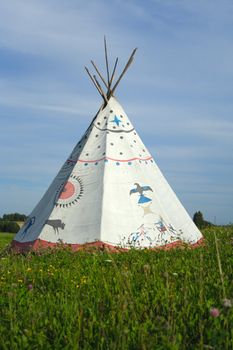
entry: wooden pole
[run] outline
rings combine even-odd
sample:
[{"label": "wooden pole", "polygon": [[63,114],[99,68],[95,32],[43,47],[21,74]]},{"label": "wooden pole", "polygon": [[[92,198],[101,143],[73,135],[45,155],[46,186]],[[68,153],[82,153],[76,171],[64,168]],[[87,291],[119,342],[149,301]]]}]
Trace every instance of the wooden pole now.
[{"label": "wooden pole", "polygon": [[89,71],[87,67],[85,67],[85,69],[89,76],[99,93],[102,97],[105,103],[103,106],[108,103],[108,99],[109,100],[111,96],[113,96],[115,91],[121,80],[124,75],[133,61],[137,48],[134,49],[131,54],[122,72],[116,82],[112,89],[111,87],[115,78],[115,74],[118,62],[118,57],[116,58],[113,70],[110,77],[109,69],[108,56],[106,38],[104,35],[104,40],[105,58],[107,74],[107,82],[95,64],[93,60],[91,60],[91,64],[92,64],[99,77],[100,78],[107,89],[107,93],[105,93],[95,75],[92,76]]},{"label": "wooden pole", "polygon": [[137,48],[135,48],[132,53],[122,72],[120,76],[114,86],[112,90],[111,91],[112,95],[113,94],[115,90],[122,78],[129,67],[133,61],[134,56],[136,52]]},{"label": "wooden pole", "polygon": [[107,104],[108,101],[106,97],[105,99],[105,97],[102,92],[102,91],[99,87],[95,80],[91,75],[87,67],[85,67],[85,69],[94,85],[98,91],[99,93]]},{"label": "wooden pole", "polygon": [[118,57],[117,57],[115,62],[112,74],[110,79],[108,92],[107,95],[107,96],[109,100],[112,95],[113,97],[113,91],[112,93],[111,87],[114,77],[118,61]]},{"label": "wooden pole", "polygon": [[105,55],[106,66],[107,72],[108,87],[109,90],[109,69],[108,60],[107,49],[106,38],[104,35],[104,41]]},{"label": "wooden pole", "polygon": [[116,59],[112,73],[109,84],[109,89],[111,89],[111,87],[114,77],[117,65],[118,61],[118,56]]},{"label": "wooden pole", "polygon": [[106,103],[108,103],[108,99],[106,95],[102,89],[102,88],[95,75],[93,75],[93,77],[99,89],[100,90],[103,97]]},{"label": "wooden pole", "polygon": [[91,60],[91,62],[97,73],[101,79],[107,89],[108,89],[108,86],[105,80],[99,71],[93,60]]}]

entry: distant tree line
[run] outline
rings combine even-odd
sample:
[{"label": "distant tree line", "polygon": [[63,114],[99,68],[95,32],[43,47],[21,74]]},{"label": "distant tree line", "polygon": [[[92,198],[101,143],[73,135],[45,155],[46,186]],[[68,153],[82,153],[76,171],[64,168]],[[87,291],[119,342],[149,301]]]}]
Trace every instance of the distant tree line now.
[{"label": "distant tree line", "polygon": [[9,214],[4,214],[1,219],[7,221],[20,221],[18,222],[26,221],[27,217],[26,215],[18,213],[13,213]]},{"label": "distant tree line", "polygon": [[0,232],[3,232],[16,233],[19,231],[20,227],[18,223],[16,222],[22,222],[26,221],[27,217],[26,215],[17,213],[13,213],[9,214],[5,214],[1,217],[0,218]]}]

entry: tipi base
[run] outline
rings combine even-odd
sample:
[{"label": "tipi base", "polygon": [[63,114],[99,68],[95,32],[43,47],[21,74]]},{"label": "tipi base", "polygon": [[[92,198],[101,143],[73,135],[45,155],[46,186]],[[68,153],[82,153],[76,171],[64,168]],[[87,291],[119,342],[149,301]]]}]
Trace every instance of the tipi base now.
[{"label": "tipi base", "polygon": [[[15,240],[13,240],[11,244],[11,248],[14,252],[19,253],[26,253],[32,251],[37,251],[43,250],[49,248],[69,248],[73,251],[91,251],[96,250],[110,252],[114,253],[115,252],[122,252],[127,251],[131,248],[125,248],[119,247],[99,241],[92,242],[83,244],[76,244],[58,243],[54,243],[38,239],[31,242],[26,242],[22,243]],[[181,241],[174,242],[160,246],[152,247],[148,247],[148,249],[155,250],[169,250],[173,248],[178,248],[185,247],[196,248],[204,244],[204,239],[202,238],[193,244],[187,244]]]}]

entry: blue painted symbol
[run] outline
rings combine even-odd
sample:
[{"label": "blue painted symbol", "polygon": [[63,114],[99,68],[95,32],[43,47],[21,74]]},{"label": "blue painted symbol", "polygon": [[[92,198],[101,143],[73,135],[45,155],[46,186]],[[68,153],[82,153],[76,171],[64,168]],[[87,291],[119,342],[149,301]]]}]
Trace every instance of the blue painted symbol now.
[{"label": "blue painted symbol", "polygon": [[142,194],[143,195],[140,195],[138,202],[138,204],[141,204],[146,203],[151,201],[151,199],[147,197]]},{"label": "blue painted symbol", "polygon": [[111,122],[116,123],[117,126],[120,126],[118,125],[122,122],[121,121],[115,114],[114,120],[110,121]]},{"label": "blue painted symbol", "polygon": [[24,229],[22,233],[23,238],[24,238],[30,228],[35,222],[35,216],[34,216],[30,218],[29,218],[25,225]]},{"label": "blue painted symbol", "polygon": [[133,193],[138,193],[139,195],[138,205],[139,204],[141,204],[146,203],[152,201],[150,198],[145,196],[143,192],[146,191],[151,191],[153,192],[152,188],[149,186],[141,186],[137,183],[135,183],[136,188],[135,189],[131,189],[130,191],[130,195],[135,194]]}]

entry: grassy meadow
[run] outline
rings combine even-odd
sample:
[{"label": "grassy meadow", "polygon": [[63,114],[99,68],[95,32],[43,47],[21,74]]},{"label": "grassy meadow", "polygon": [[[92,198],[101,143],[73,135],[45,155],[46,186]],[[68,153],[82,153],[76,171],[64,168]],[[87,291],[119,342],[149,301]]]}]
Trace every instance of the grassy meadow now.
[{"label": "grassy meadow", "polygon": [[213,228],[204,230],[205,246],[195,249],[184,247],[168,251],[132,250],[126,253],[109,254],[101,251],[71,253],[68,249],[40,252],[39,254],[15,255],[9,252],[5,248],[12,238],[11,234],[0,234],[0,349],[108,349],[112,350],[133,349],[179,350],[206,349],[233,349],[233,291],[233,227],[227,228]]}]

